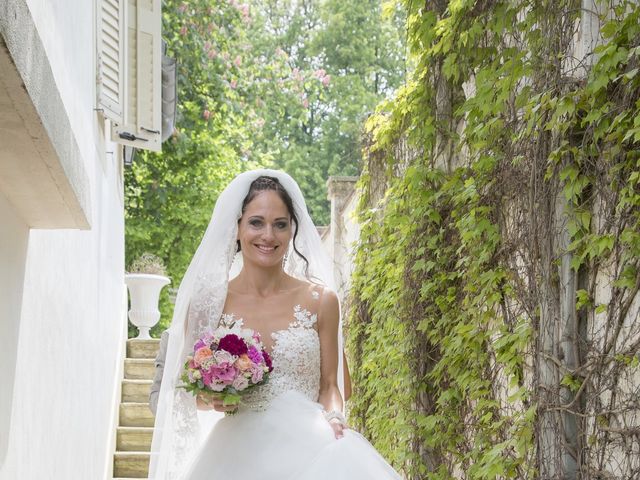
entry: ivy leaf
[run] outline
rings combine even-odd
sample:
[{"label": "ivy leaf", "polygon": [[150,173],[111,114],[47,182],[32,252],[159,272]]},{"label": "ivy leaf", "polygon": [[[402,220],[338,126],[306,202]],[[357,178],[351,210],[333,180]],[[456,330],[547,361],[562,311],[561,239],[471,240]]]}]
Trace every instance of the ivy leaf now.
[{"label": "ivy leaf", "polygon": [[582,289],[576,291],[576,295],[577,299],[576,304],[576,309],[581,309],[581,308],[590,306],[592,303],[592,301],[587,291]]}]

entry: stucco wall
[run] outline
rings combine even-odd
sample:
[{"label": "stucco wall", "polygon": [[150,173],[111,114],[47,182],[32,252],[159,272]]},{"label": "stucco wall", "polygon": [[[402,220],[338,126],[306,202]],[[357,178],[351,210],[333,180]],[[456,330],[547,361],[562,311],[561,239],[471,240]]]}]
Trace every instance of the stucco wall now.
[{"label": "stucco wall", "polygon": [[342,261],[343,272],[341,274],[343,281],[343,287],[347,292],[351,285],[351,276],[353,272],[354,257],[360,233],[360,227],[356,218],[356,210],[359,199],[358,191],[356,189],[346,203],[343,213],[344,230],[343,233],[343,241],[346,249],[345,252],[346,254]]},{"label": "stucco wall", "polygon": [[[38,72],[45,76],[50,70],[61,109],[41,97],[35,104],[51,142],[88,215],[88,230],[62,229],[27,231],[26,222],[16,215],[17,208],[0,199],[0,221],[3,247],[0,251],[0,287],[8,286],[0,295],[22,295],[21,305],[0,303],[3,329],[0,341],[2,394],[0,398],[0,432],[10,419],[8,441],[0,442],[0,480],[59,479],[101,479],[109,475],[116,408],[114,397],[118,391],[126,332],[123,301],[124,237],[121,169],[117,146],[104,141],[104,124],[95,111],[94,3],[83,0],[47,1],[7,0],[19,8],[27,7],[32,25],[18,25],[17,32],[34,28],[46,56],[34,58],[42,63],[28,65],[37,89]],[[15,372],[11,403],[6,400],[5,379],[11,380],[11,372]],[[14,221],[10,229],[4,229],[8,218]]]},{"label": "stucco wall", "polygon": [[0,192],[0,257],[0,342],[2,346],[0,350],[0,413],[0,466],[6,457],[13,399],[16,359],[22,301],[22,289],[28,241],[29,229],[22,219],[16,215],[12,207]]}]

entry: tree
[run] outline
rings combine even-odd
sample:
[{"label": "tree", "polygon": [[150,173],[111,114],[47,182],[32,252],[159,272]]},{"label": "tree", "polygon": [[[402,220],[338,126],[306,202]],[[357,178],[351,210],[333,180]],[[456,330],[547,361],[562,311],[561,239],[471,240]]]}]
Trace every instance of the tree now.
[{"label": "tree", "polygon": [[261,98],[268,98],[261,113],[265,117],[262,150],[269,153],[274,165],[292,174],[300,184],[314,220],[319,224],[328,224],[329,216],[326,182],[329,175],[353,175],[359,173],[361,160],[361,131],[364,120],[374,109],[377,103],[396,88],[404,78],[404,49],[401,31],[402,15],[393,9],[386,18],[382,18],[381,1],[375,0],[351,3],[332,0],[298,1],[271,1],[255,1],[252,6],[256,12],[251,36],[255,39],[253,48],[261,57],[279,60],[282,68],[276,71],[283,76],[266,85]]}]

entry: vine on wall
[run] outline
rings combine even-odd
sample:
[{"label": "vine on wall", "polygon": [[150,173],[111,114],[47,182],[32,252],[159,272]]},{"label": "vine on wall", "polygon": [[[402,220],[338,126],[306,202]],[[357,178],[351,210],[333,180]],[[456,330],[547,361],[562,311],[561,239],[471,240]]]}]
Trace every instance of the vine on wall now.
[{"label": "vine on wall", "polygon": [[352,289],[352,305],[347,324],[355,389],[350,405],[351,420],[407,478],[632,478],[640,474],[639,268],[640,244],[640,7],[636,2],[596,3],[597,11],[584,9],[580,1],[406,1],[408,42],[416,67],[404,88],[369,121],[370,140],[361,185],[359,216],[362,228]]}]

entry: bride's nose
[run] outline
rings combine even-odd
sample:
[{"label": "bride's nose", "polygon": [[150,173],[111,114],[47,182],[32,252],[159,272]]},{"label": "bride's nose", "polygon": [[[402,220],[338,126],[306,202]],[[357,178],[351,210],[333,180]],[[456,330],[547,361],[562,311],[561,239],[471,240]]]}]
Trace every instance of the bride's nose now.
[{"label": "bride's nose", "polygon": [[266,240],[273,240],[275,237],[275,233],[272,225],[267,225],[263,231],[262,237]]}]

